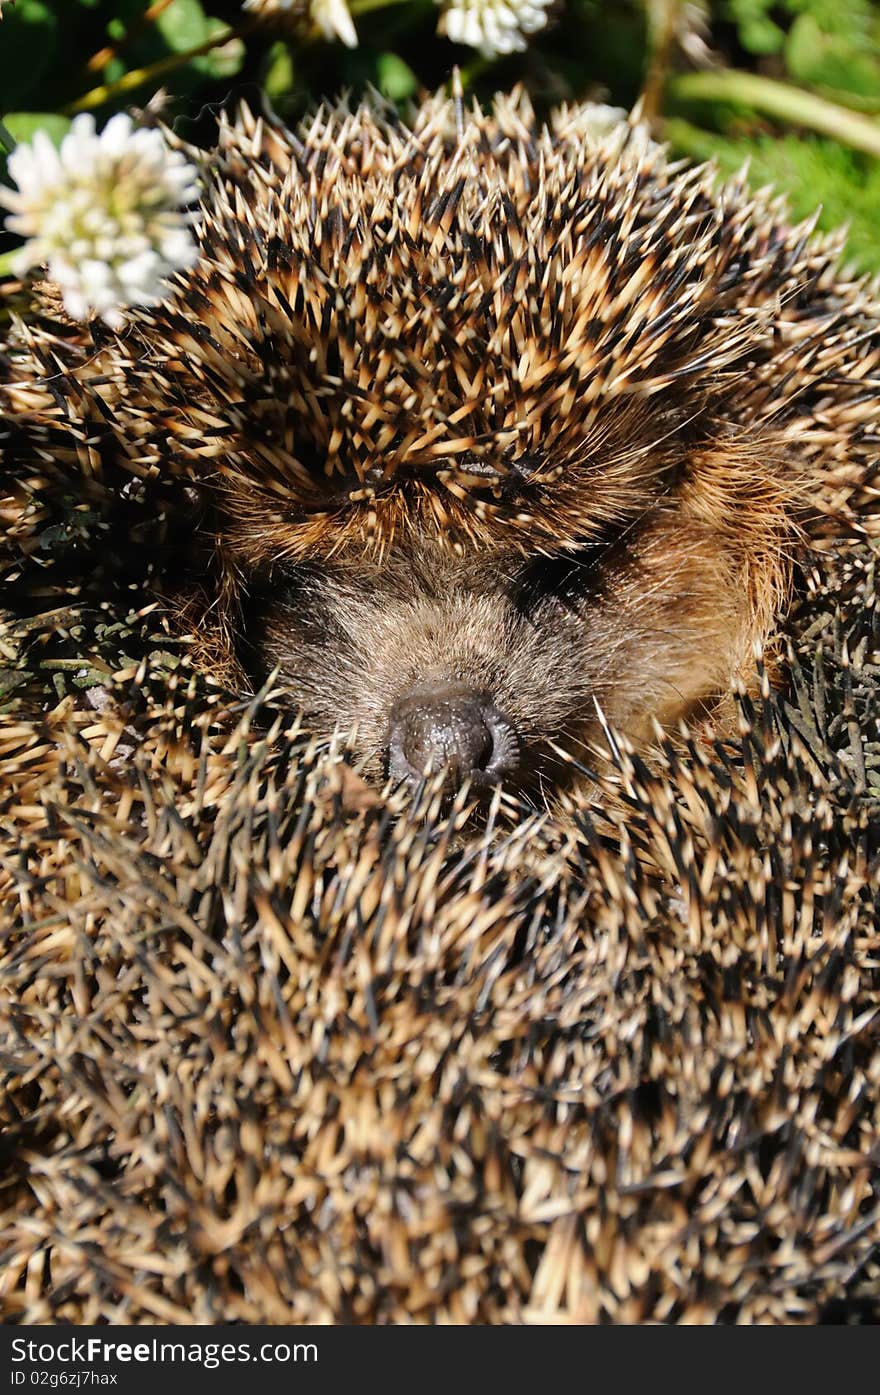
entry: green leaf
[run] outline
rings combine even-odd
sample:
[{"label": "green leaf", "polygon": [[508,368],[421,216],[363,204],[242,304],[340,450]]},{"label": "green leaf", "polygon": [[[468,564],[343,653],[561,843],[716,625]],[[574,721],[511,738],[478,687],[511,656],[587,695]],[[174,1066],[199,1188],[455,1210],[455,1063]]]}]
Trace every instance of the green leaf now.
[{"label": "green leaf", "polygon": [[64,116],[52,113],[30,112],[16,112],[6,114],[3,118],[3,123],[17,142],[30,142],[36,131],[41,130],[45,132],[57,147],[70,126],[70,119]]},{"label": "green leaf", "polygon": [[104,83],[109,84],[113,83],[122,78],[127,71],[127,66],[124,60],[118,56],[111,57],[104,67],[102,75]]},{"label": "green leaf", "polygon": [[30,93],[40,93],[42,80],[52,67],[58,50],[58,21],[51,8],[42,0],[21,0],[15,9],[4,11],[0,41],[0,99],[5,107],[15,107],[26,101]]},{"label": "green leaf", "polygon": [[769,55],[777,52],[781,49],[784,42],[784,34],[774,22],[768,18],[757,18],[746,22],[741,26],[740,35],[743,46],[750,52],[757,55]]},{"label": "green leaf", "polygon": [[157,28],[168,47],[174,52],[184,52],[206,41],[210,36],[209,22],[206,16],[200,0],[175,0],[158,16],[155,22]]},{"label": "green leaf", "polygon": [[393,101],[400,101],[412,96],[418,86],[418,78],[405,61],[394,53],[386,52],[378,54],[376,62],[377,85],[382,95]]},{"label": "green leaf", "polygon": [[[241,39],[233,38],[225,44],[193,60],[193,66],[199,71],[213,78],[227,78],[236,75],[241,69],[246,53],[245,45]],[[208,17],[206,21],[206,39],[227,30],[229,26],[219,19]]]},{"label": "green leaf", "polygon": [[268,53],[263,86],[271,102],[277,101],[293,91],[295,79],[295,73],[292,55],[287,44],[279,40],[272,45]]},{"label": "green leaf", "polygon": [[9,277],[14,274],[12,264],[13,259],[17,249],[13,249],[0,255],[0,279]]},{"label": "green leaf", "polygon": [[799,82],[865,97],[880,97],[880,54],[864,36],[826,32],[811,14],[801,14],[794,22],[786,41],[785,55],[788,72]]},{"label": "green leaf", "polygon": [[753,54],[768,55],[781,51],[785,40],[785,31],[771,18],[771,11],[774,7],[773,0],[727,0],[726,11],[737,25],[740,41],[745,49]]}]

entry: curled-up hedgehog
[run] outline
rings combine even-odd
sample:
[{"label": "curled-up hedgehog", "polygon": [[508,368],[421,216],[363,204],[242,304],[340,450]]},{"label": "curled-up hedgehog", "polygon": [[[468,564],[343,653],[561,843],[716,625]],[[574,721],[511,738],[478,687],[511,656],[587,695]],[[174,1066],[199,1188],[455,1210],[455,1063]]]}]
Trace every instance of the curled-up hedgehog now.
[{"label": "curled-up hedgehog", "polygon": [[[135,313],[122,333],[66,323],[50,286],[8,335],[0,365],[0,701],[1,1312],[6,1322],[809,1322],[880,1317],[880,966],[880,617],[872,521],[877,471],[878,306],[872,288],[837,269],[837,243],[789,227],[773,201],[670,166],[637,125],[597,134],[595,112],[565,113],[543,133],[520,100],[483,115],[429,102],[408,129],[373,106],[323,113],[295,136],[241,114],[204,167],[200,259],[160,307]],[[365,767],[412,783],[423,768],[524,788],[564,777],[599,734],[599,709],[639,747],[672,730],[648,755],[614,741],[595,788],[498,829],[496,788],[484,823],[428,786],[383,797],[361,787],[321,739],[355,721]],[[278,666],[309,721],[292,718],[286,695],[247,692]],[[754,656],[757,640],[786,678],[774,693]]]},{"label": "curled-up hedgehog", "polygon": [[841,242],[789,224],[779,203],[737,181],[718,185],[711,169],[674,166],[635,122],[598,133],[586,110],[564,111],[542,129],[521,95],[481,113],[438,98],[421,106],[409,127],[375,104],[322,110],[293,135],[243,113],[221,127],[219,150],[204,160],[199,263],[176,279],[166,304],[136,313],[124,332],[67,337],[58,323],[12,345],[9,396],[56,464],[108,493],[183,477],[200,504],[192,566],[174,600],[215,670],[256,686],[275,669],[319,736],[353,729],[366,773],[408,782],[444,769],[450,781],[533,790],[587,760],[605,720],[640,748],[684,722],[723,737],[735,720],[732,687],[754,687],[756,651],[771,668],[800,550],[868,526],[877,473],[880,307],[873,287],[837,268]]}]

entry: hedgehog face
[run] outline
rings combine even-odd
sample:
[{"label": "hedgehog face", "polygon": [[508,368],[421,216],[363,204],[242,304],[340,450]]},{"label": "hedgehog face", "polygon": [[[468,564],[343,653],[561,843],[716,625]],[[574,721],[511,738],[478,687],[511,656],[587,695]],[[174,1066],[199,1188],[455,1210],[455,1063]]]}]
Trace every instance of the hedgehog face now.
[{"label": "hedgehog face", "polygon": [[502,780],[528,790],[561,779],[563,751],[589,764],[600,732],[600,713],[639,743],[650,736],[653,720],[667,727],[700,708],[712,708],[729,688],[748,612],[737,561],[709,533],[668,504],[665,510],[599,542],[550,555],[464,548],[460,555],[428,536],[401,546],[382,562],[365,563],[363,557],[272,569],[252,584],[244,621],[250,666],[258,679],[277,666],[316,734],[356,730],[356,746],[374,777],[412,781],[443,767],[452,785],[467,777],[478,788]]},{"label": "hedgehog face", "polygon": [[[637,123],[597,138],[587,106],[541,129],[521,95],[469,114],[441,98],[421,105],[410,128],[371,104],[318,112],[294,136],[241,113],[202,168],[199,260],[162,304],[132,314],[123,334],[28,329],[6,395],[55,467],[87,479],[101,498],[141,480],[180,481],[208,504],[204,529],[217,570],[196,574],[179,610],[217,676],[256,681],[277,667],[317,735],[353,729],[372,775],[414,780],[427,768],[533,785],[559,777],[559,750],[588,764],[604,718],[643,746],[655,728],[709,713],[722,731],[724,703],[735,677],[755,686],[754,646],[779,634],[791,557],[803,525],[832,537],[840,513],[873,497],[879,353],[874,293],[836,273],[837,246],[787,223],[782,208],[737,180],[720,188],[711,171],[673,166]],[[242,675],[231,653],[234,634],[249,674]]]}]

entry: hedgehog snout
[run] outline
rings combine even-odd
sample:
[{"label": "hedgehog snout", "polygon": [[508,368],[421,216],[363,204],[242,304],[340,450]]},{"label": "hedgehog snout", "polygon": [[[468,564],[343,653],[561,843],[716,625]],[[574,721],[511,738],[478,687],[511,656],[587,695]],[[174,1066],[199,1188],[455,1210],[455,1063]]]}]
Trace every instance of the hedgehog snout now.
[{"label": "hedgehog snout", "polygon": [[476,783],[496,782],[515,770],[519,756],[519,744],[513,724],[486,696],[460,684],[445,683],[413,689],[397,702],[391,713],[387,754],[387,766],[390,779],[412,783],[440,771],[445,771],[445,784],[458,786],[469,778]]}]

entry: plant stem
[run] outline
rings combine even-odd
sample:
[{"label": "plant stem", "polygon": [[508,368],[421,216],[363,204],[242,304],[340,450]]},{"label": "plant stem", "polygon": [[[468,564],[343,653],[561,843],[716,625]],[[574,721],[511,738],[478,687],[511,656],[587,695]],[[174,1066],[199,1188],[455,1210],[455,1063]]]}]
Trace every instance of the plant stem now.
[{"label": "plant stem", "polygon": [[667,91],[671,96],[687,101],[727,102],[747,107],[831,137],[858,150],[880,157],[880,123],[801,89],[757,75],[736,70],[691,72],[671,78],[667,84]]},{"label": "plant stem", "polygon": [[147,10],[133,22],[122,38],[115,42],[106,46],[91,57],[86,64],[86,72],[99,72],[110,60],[118,54],[122,46],[138,35],[148,24],[153,22],[174,0],[154,0]]},{"label": "plant stem", "polygon": [[649,57],[642,93],[642,112],[644,119],[652,123],[660,114],[664,89],[680,14],[681,0],[651,0],[647,7]]},{"label": "plant stem", "polygon": [[389,7],[396,4],[404,3],[404,0],[351,0],[348,7],[352,15],[363,14],[374,10]]},{"label": "plant stem", "polygon": [[135,89],[162,78],[168,73],[184,66],[193,59],[224,45],[234,39],[243,38],[254,26],[255,20],[249,20],[236,27],[229,26],[202,43],[188,50],[170,55],[147,67],[129,71],[113,83],[96,87],[62,110],[64,115],[72,115],[102,106]]}]

